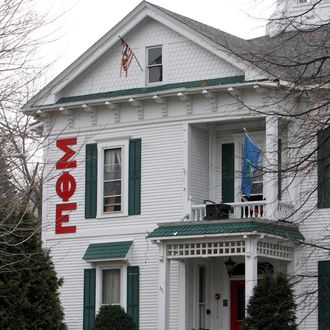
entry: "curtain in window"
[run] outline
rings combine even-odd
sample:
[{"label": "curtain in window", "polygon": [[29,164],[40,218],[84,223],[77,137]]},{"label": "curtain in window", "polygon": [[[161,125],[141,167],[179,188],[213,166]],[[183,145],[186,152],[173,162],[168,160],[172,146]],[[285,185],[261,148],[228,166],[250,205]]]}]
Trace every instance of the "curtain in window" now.
[{"label": "curtain in window", "polygon": [[110,149],[105,151],[104,160],[104,180],[113,180],[120,179],[121,177],[121,149],[119,148],[117,149]]},{"label": "curtain in window", "polygon": [[111,269],[107,270],[103,270],[102,275],[103,275],[102,298],[102,303],[105,304],[120,304],[120,270],[118,269]]},{"label": "curtain in window", "polygon": [[105,150],[104,157],[104,212],[121,211],[121,160],[121,149],[119,148],[113,149]]}]

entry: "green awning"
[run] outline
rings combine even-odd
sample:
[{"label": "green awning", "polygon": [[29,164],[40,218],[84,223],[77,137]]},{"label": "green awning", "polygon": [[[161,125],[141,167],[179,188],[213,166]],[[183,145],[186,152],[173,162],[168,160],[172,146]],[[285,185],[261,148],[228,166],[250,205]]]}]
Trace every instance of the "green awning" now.
[{"label": "green awning", "polygon": [[134,241],[122,241],[118,242],[100,243],[90,244],[88,247],[83,257],[84,260],[89,262],[92,261],[118,260],[122,260],[126,258],[128,252],[133,242]]},{"label": "green awning", "polygon": [[250,220],[245,220],[237,221],[239,220],[213,221],[203,221],[187,223],[187,222],[167,224],[162,224],[151,233],[148,236],[148,238],[155,239],[161,239],[178,238],[188,236],[195,236],[218,235],[248,233],[256,232],[262,234],[267,234],[297,241],[304,240],[303,236],[300,232],[297,226],[279,221],[278,222],[257,220],[255,218]]}]

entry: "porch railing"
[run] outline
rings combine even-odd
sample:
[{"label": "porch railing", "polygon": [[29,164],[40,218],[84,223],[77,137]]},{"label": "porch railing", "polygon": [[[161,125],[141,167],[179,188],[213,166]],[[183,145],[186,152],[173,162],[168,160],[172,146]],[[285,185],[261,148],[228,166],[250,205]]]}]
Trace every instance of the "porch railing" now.
[{"label": "porch railing", "polygon": [[[231,210],[229,213],[229,219],[236,219],[243,218],[241,219],[256,218],[267,218],[267,202],[263,200],[261,201],[235,202],[226,204],[231,206]],[[200,204],[198,205],[192,205],[190,211],[189,216],[185,217],[184,221],[201,221],[205,220],[206,212],[206,204]],[[278,208],[278,219],[285,220],[289,218],[293,213],[293,205],[280,201]]]}]

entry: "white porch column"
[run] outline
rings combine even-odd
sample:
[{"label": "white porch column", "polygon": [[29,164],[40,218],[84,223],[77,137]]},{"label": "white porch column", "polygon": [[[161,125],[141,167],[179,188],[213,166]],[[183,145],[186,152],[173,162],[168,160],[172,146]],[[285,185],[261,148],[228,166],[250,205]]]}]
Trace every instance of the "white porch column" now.
[{"label": "white porch column", "polygon": [[186,279],[186,265],[184,260],[180,260],[179,263],[179,290],[178,294],[179,300],[179,326],[178,328],[182,330],[186,330]]},{"label": "white porch column", "polygon": [[266,140],[265,161],[264,168],[265,172],[264,179],[264,192],[266,199],[267,204],[266,209],[266,215],[268,219],[273,220],[277,220],[278,216],[278,172],[277,174],[278,166],[278,117],[275,115],[270,115],[266,117]]},{"label": "white porch column", "polygon": [[159,276],[158,310],[158,330],[168,330],[168,322],[169,314],[168,316],[169,304],[168,305],[169,297],[169,261],[167,258],[167,252],[166,243],[161,242],[159,245],[159,272],[158,276]]},{"label": "white porch column", "polygon": [[246,240],[246,244],[245,265],[245,308],[247,308],[249,300],[253,294],[253,290],[257,283],[257,244],[258,240],[256,237],[252,237],[248,236]]}]

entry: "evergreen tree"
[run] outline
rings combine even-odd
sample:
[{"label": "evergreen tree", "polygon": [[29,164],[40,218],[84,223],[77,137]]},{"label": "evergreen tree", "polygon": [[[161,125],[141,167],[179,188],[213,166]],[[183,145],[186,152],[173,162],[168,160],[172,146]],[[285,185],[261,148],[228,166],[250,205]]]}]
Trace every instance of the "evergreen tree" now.
[{"label": "evergreen tree", "polygon": [[13,330],[37,330],[42,329],[53,330],[66,329],[63,319],[63,312],[60,303],[58,290],[62,281],[57,279],[52,261],[48,252],[42,249],[41,241],[36,219],[31,214],[14,210],[10,210],[7,214],[1,209],[0,218],[0,320],[0,329]]},{"label": "evergreen tree", "polygon": [[297,329],[295,312],[296,308],[293,295],[292,285],[284,274],[280,274],[275,275],[267,274],[264,280],[260,281],[254,289],[253,295],[249,302],[247,310],[247,316],[244,321],[241,328],[243,330],[295,330]]}]

